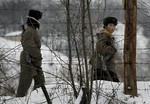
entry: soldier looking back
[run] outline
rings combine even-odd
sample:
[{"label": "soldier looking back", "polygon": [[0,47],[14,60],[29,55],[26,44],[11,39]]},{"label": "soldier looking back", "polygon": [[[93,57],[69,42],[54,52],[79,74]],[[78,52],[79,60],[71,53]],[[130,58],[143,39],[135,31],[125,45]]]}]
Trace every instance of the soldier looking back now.
[{"label": "soldier looking back", "polygon": [[[97,43],[96,44],[96,48],[95,53],[90,60],[90,64],[93,64],[95,68],[94,76],[94,80],[106,80],[110,81],[119,82],[119,80],[116,73],[115,68],[114,59],[114,55],[115,55],[117,51],[115,47],[114,46],[114,39],[112,35],[112,34],[115,30],[115,26],[117,25],[117,19],[114,17],[106,17],[103,21],[103,25],[104,25],[102,30],[100,30],[100,32],[96,34],[98,39]],[[106,68],[103,67],[106,66]]]}]

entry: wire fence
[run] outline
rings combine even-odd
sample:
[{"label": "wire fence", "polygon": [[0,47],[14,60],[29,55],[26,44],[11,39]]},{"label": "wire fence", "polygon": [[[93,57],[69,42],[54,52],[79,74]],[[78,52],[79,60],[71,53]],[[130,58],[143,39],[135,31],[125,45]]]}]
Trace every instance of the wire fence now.
[{"label": "wire fence", "polygon": [[[44,72],[46,75],[47,83],[54,86],[49,90],[51,99],[55,99],[59,98],[60,104],[65,103],[70,100],[70,104],[74,102],[72,97],[73,93],[70,86],[70,82],[65,78],[67,75],[63,77],[64,74],[61,77],[60,74],[65,73],[66,74],[68,66],[68,57],[60,52],[65,50],[65,54],[68,52],[68,49],[62,46],[58,47],[54,49],[50,43],[45,43],[50,40],[47,40],[51,38],[53,45],[55,42],[62,41],[62,36],[66,36],[64,34],[66,30],[62,27],[67,23],[65,19],[65,9],[61,6],[61,2],[57,2],[51,1],[45,3],[51,6],[55,5],[54,8],[48,8],[48,6],[44,7],[45,4],[40,0],[38,2],[39,10],[46,12],[44,19],[47,19],[42,21],[42,25],[40,32],[46,34],[46,35],[41,37],[43,43],[50,46],[45,48],[45,45],[41,50],[44,55],[43,63],[42,64],[44,68]],[[3,104],[10,100],[14,104],[12,99],[17,100],[14,98],[18,82],[18,78],[20,73],[20,67],[19,56],[22,49],[20,42],[17,40],[12,43],[7,39],[10,42],[5,41],[6,36],[3,35],[11,31],[17,31],[21,29],[20,19],[15,16],[16,10],[20,13],[24,12],[23,17],[29,9],[25,8],[9,8],[3,5],[0,6],[0,11],[3,15],[0,14],[0,18],[5,17],[5,11],[6,13],[11,21],[6,18],[8,21],[4,23],[5,19],[0,20],[0,43],[6,42],[6,44],[0,45],[0,75],[1,73],[0,82],[0,96],[9,95],[13,96],[9,98],[0,97],[0,103]],[[150,42],[147,38],[147,43],[141,43],[144,47],[136,47],[137,55],[137,62],[133,62],[137,65],[137,69],[143,69],[146,74],[149,70],[150,64],[150,54],[149,49],[150,51],[149,42]],[[107,99],[106,104],[108,103],[107,101],[112,101],[109,99],[113,99],[113,96],[116,96],[118,91],[123,91],[123,82],[118,83],[115,87],[111,85],[113,87],[107,88],[104,84],[108,82],[100,82],[96,86],[96,82],[95,84],[96,88],[93,88],[93,92],[95,95],[99,93],[99,95]],[[150,5],[142,0],[138,0],[139,3],[138,12],[141,15],[137,22],[141,25],[137,30],[144,28],[142,38],[149,37],[150,35],[149,33],[145,33],[147,28],[149,30],[149,11]],[[116,65],[118,70],[123,70],[123,65],[125,64],[123,61],[123,46],[122,42],[124,42],[123,35],[124,31],[120,31],[123,32],[113,35],[116,37],[120,36],[123,37],[116,41],[117,46],[118,56],[114,64]],[[107,12],[110,14],[121,11],[122,12],[124,11],[122,7],[118,6],[121,3],[117,3],[116,8],[107,7],[109,8],[99,8],[105,4],[100,2],[96,6],[91,8],[91,11],[96,14],[101,13]],[[104,16],[96,16],[93,21],[92,24],[94,28],[95,34],[99,30],[100,24],[102,24],[101,20],[108,14]],[[71,10],[77,14],[73,16],[72,15],[73,25],[77,25],[81,23],[75,20],[79,18],[80,12],[80,8],[74,9],[74,4]],[[74,69],[74,77],[77,82],[79,81],[78,78],[79,73],[78,68],[78,61],[75,57],[72,64]],[[150,80],[150,76],[141,74],[141,77],[140,74],[136,77],[146,83],[147,80]],[[138,88],[139,91],[147,91],[148,95],[150,89],[147,85],[143,88]],[[121,101],[115,97],[115,101],[119,101],[123,104],[126,104],[122,99]],[[26,97],[28,103],[30,102],[31,94]],[[120,19],[121,23],[118,24],[124,24],[124,19]],[[49,11],[57,11],[56,14],[52,12],[48,14]],[[92,101],[96,101],[96,97],[94,95]],[[34,1],[29,8],[34,7]],[[11,3],[6,0],[5,5]],[[13,101],[19,103],[23,100]],[[23,0],[24,3],[31,0]],[[48,35],[49,35],[47,39],[42,39]],[[84,67],[84,61],[80,64]],[[124,78],[124,76],[120,76],[120,80]],[[91,48],[86,49],[90,52]],[[87,33],[85,36],[90,37]],[[43,28],[47,28],[43,31],[42,30]],[[85,25],[89,24],[87,21]],[[90,43],[89,39],[86,41]],[[45,101],[42,101],[38,103],[45,102]],[[7,13],[11,13],[10,16]],[[63,41],[66,42],[66,38]],[[74,48],[72,51],[76,51]],[[62,12],[61,15],[58,13]],[[148,21],[141,20],[145,19]],[[99,89],[97,92],[97,87]],[[2,91],[5,89],[5,92]],[[81,50],[82,53],[82,47]],[[87,31],[88,33],[88,28]],[[76,35],[79,36],[81,35]],[[90,69],[90,64],[89,67]]]}]

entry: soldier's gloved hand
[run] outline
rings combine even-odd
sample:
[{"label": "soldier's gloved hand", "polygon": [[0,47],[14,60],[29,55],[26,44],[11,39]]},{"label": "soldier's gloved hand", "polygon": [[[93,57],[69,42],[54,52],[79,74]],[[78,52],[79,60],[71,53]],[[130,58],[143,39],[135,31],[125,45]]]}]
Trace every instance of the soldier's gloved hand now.
[{"label": "soldier's gloved hand", "polygon": [[41,64],[42,58],[40,57],[38,58],[32,58],[31,61],[34,66],[38,68],[39,67],[41,67],[42,62]]},{"label": "soldier's gloved hand", "polygon": [[41,68],[41,61],[38,62],[37,60],[37,62],[33,62],[33,65],[37,68]]},{"label": "soldier's gloved hand", "polygon": [[40,73],[38,73],[38,75],[34,77],[35,82],[34,85],[34,89],[41,87],[41,85],[44,85],[45,83],[45,81],[44,74]]}]

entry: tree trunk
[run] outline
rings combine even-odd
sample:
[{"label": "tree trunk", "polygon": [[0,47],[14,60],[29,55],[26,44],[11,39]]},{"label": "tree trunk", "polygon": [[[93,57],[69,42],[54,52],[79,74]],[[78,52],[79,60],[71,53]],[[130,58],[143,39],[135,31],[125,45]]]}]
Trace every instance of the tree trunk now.
[{"label": "tree trunk", "polygon": [[85,40],[85,31],[86,27],[85,24],[85,20],[86,8],[85,10],[86,7],[85,2],[86,4],[85,0],[81,0],[81,14],[82,12],[81,17],[82,31],[81,29],[82,36],[82,40],[83,54],[85,67],[86,75],[86,84],[85,85],[87,89],[88,90],[86,94],[87,96],[86,100],[86,104],[90,104],[90,99],[89,101],[90,97],[89,84],[89,77],[88,73],[89,75],[88,71],[87,58],[87,54],[86,49],[87,51]]},{"label": "tree trunk", "polygon": [[126,19],[125,26],[125,33],[124,50],[124,93],[127,94],[134,96],[137,96],[137,88],[136,71],[136,30],[137,14],[137,1],[135,0],[125,0],[124,4],[125,12],[125,21]]},{"label": "tree trunk", "polygon": [[[90,8],[90,4],[91,0],[87,0],[87,7],[88,15],[89,25],[91,38],[91,42],[92,46],[91,51],[92,49],[92,56],[94,53],[94,38],[92,25],[91,18]],[[91,83],[89,90],[90,94],[89,92],[90,96],[89,94],[89,99],[91,102],[91,98],[93,87],[93,77],[94,67],[93,64],[90,70],[92,71],[90,71],[91,73],[90,77],[91,75],[91,79],[90,82],[91,80],[90,85]]]}]

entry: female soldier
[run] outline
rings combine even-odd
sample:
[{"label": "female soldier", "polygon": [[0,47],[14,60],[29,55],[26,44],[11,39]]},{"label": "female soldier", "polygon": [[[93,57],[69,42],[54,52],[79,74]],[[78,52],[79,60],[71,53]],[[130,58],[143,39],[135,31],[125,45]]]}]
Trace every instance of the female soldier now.
[{"label": "female soldier", "polygon": [[110,81],[119,82],[119,80],[116,73],[115,69],[114,60],[114,56],[117,51],[115,47],[114,46],[114,39],[112,35],[112,34],[115,30],[115,26],[117,25],[117,19],[114,17],[106,17],[103,21],[103,25],[104,25],[102,30],[100,30],[100,32],[96,34],[98,38],[98,40],[96,44],[96,50],[95,55],[91,58],[90,63],[90,64],[94,64],[95,68],[94,76],[94,80],[106,80]]}]

